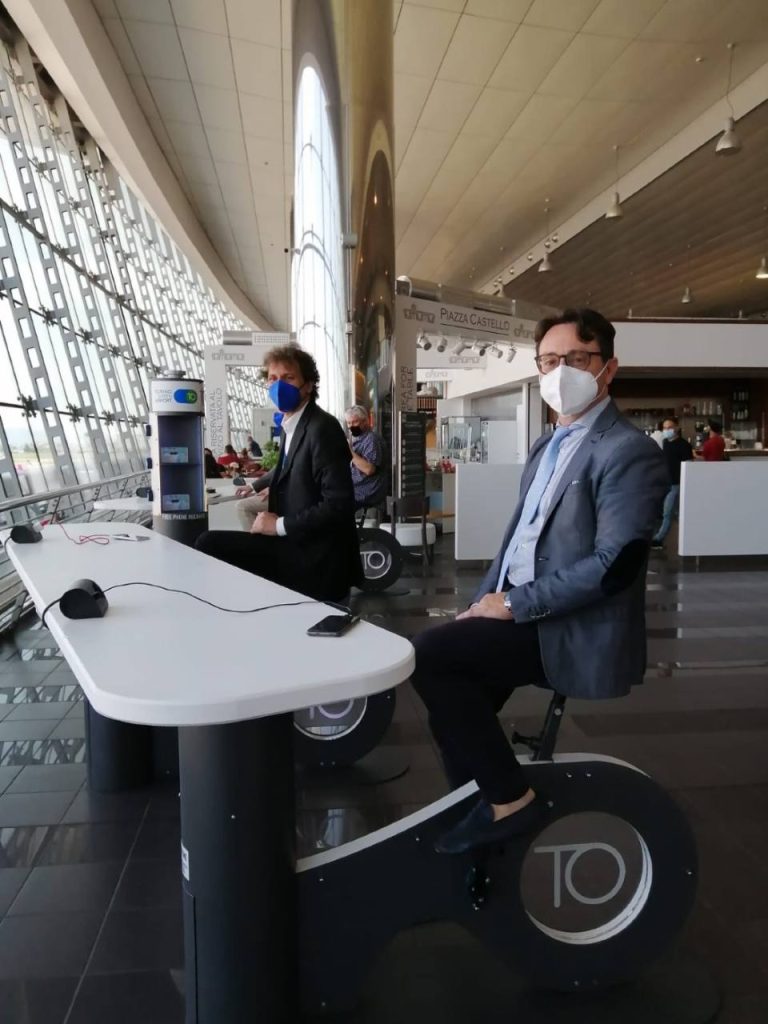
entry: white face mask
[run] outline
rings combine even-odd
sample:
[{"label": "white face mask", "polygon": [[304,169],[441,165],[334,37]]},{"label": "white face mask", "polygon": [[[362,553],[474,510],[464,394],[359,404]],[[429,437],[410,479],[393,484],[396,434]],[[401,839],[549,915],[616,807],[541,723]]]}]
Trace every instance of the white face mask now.
[{"label": "white face mask", "polygon": [[541,396],[548,405],[559,414],[565,416],[572,416],[581,412],[594,401],[599,392],[598,381],[607,366],[596,377],[587,371],[574,368],[562,363],[548,374],[540,376],[540,384]]}]

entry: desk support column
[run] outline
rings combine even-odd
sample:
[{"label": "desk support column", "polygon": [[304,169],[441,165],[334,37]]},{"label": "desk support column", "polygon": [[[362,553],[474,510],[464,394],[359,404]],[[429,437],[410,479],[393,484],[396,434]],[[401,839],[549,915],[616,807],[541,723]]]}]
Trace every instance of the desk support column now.
[{"label": "desk support column", "polygon": [[130,724],[105,717],[95,711],[86,698],[85,703],[85,719],[88,785],[93,792],[112,792],[147,785],[153,778],[152,731],[150,726]]},{"label": "desk support column", "polygon": [[297,992],[297,921],[295,859],[295,807],[292,715],[284,715],[217,726],[179,728],[182,848],[187,1024],[295,1024]]}]

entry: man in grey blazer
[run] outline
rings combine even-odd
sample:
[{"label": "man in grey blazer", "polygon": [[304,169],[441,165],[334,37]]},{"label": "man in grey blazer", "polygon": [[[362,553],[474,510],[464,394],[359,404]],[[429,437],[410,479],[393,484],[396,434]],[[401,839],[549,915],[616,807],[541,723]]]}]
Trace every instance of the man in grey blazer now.
[{"label": "man in grey blazer", "polygon": [[453,622],[424,632],[415,638],[416,665],[412,682],[427,707],[432,731],[443,753],[450,782],[455,787],[475,778],[482,797],[467,817],[437,842],[439,852],[456,853],[510,838],[533,829],[541,821],[542,803],[531,788],[496,717],[515,687],[533,683],[580,699],[621,696],[642,681],[646,664],[644,597],[648,547],[658,523],[669,480],[660,448],[622,416],[607,392],[619,366],[614,354],[614,328],[600,313],[580,308],[541,321],[535,330],[536,356],[543,399],[559,414],[555,432],[539,438],[531,448],[522,479],[519,499],[497,555],[470,607]]}]

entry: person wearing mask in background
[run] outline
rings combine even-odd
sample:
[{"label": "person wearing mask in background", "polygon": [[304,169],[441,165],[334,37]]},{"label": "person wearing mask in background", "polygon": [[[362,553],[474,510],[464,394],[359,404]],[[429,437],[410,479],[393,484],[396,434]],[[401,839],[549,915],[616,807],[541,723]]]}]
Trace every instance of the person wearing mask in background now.
[{"label": "person wearing mask in background", "polygon": [[658,421],[655,428],[649,436],[658,444],[660,448],[663,448],[664,442],[664,434],[663,421]]},{"label": "person wearing mask in background", "polygon": [[666,461],[670,485],[664,500],[662,522],[652,541],[652,546],[656,548],[662,548],[678,506],[680,489],[681,468],[682,462],[693,461],[693,451],[689,442],[681,437],[679,421],[673,417],[669,417],[663,423],[663,453]]},{"label": "person wearing mask in background", "polygon": [[222,466],[228,466],[234,463],[239,463],[239,458],[234,448],[230,443],[225,446],[225,454],[219,457],[216,461]]},{"label": "person wearing mask in background", "polygon": [[255,440],[252,435],[248,435],[247,442],[248,448],[251,458],[257,459],[262,457],[262,451],[259,445]]},{"label": "person wearing mask in background", "polygon": [[211,449],[205,447],[204,452],[205,475],[206,479],[220,479],[225,475],[223,470],[214,457]]},{"label": "person wearing mask in background", "polygon": [[668,479],[661,449],[619,412],[608,392],[619,365],[614,355],[615,328],[597,311],[576,308],[538,322],[535,332],[536,358],[542,397],[558,415],[557,430],[533,443],[522,477],[519,500],[496,557],[471,606],[451,623],[426,630],[415,637],[416,663],[412,681],[428,710],[431,729],[442,751],[450,783],[455,788],[475,778],[481,798],[469,814],[436,842],[438,853],[456,853],[507,840],[536,828],[544,819],[545,803],[534,794],[496,716],[515,687],[533,683],[579,699],[622,696],[643,679],[646,664],[645,583],[649,543],[658,523]]},{"label": "person wearing mask in background", "polygon": [[700,450],[697,454],[705,461],[725,461],[725,442],[722,436],[722,423],[711,419],[708,422],[708,427],[709,435],[707,439],[702,445]]},{"label": "person wearing mask in background", "polygon": [[345,419],[351,439],[349,444],[351,455],[351,471],[356,509],[379,506],[386,498],[388,486],[388,469],[386,457],[386,445],[382,437],[370,427],[368,411],[363,405],[354,405],[345,411]]},{"label": "person wearing mask in background", "polygon": [[313,357],[294,344],[271,349],[264,358],[270,399],[283,414],[277,466],[243,491],[248,494],[268,491],[268,510],[257,512],[249,531],[207,531],[198,538],[195,547],[207,554],[319,600],[342,600],[362,576],[361,564],[354,513],[354,500],[349,465],[349,450],[342,427],[336,419],[317,405],[319,375]]}]

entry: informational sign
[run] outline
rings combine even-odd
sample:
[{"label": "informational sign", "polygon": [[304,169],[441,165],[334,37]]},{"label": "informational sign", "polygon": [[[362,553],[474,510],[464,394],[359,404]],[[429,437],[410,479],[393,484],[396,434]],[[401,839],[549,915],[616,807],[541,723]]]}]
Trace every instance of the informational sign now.
[{"label": "informational sign", "polygon": [[230,439],[227,393],[227,368],[231,366],[262,366],[265,354],[272,348],[291,343],[291,335],[287,333],[268,333],[248,331],[223,331],[221,345],[207,346],[204,351],[206,394],[205,413],[206,417],[205,428],[206,445],[215,453],[223,452]]},{"label": "informational sign", "polygon": [[198,380],[157,378],[150,381],[150,412],[162,414],[175,413],[186,414],[203,412],[203,389],[202,382]]},{"label": "informational sign", "polygon": [[419,372],[427,368],[454,370],[486,368],[490,351],[494,345],[504,353],[510,344],[533,342],[535,322],[507,314],[453,305],[425,299],[399,296],[397,309],[398,345],[403,337],[416,345],[416,360]]},{"label": "informational sign", "polygon": [[424,417],[417,412],[402,412],[400,420],[399,497],[423,497],[425,492],[426,442]]}]

